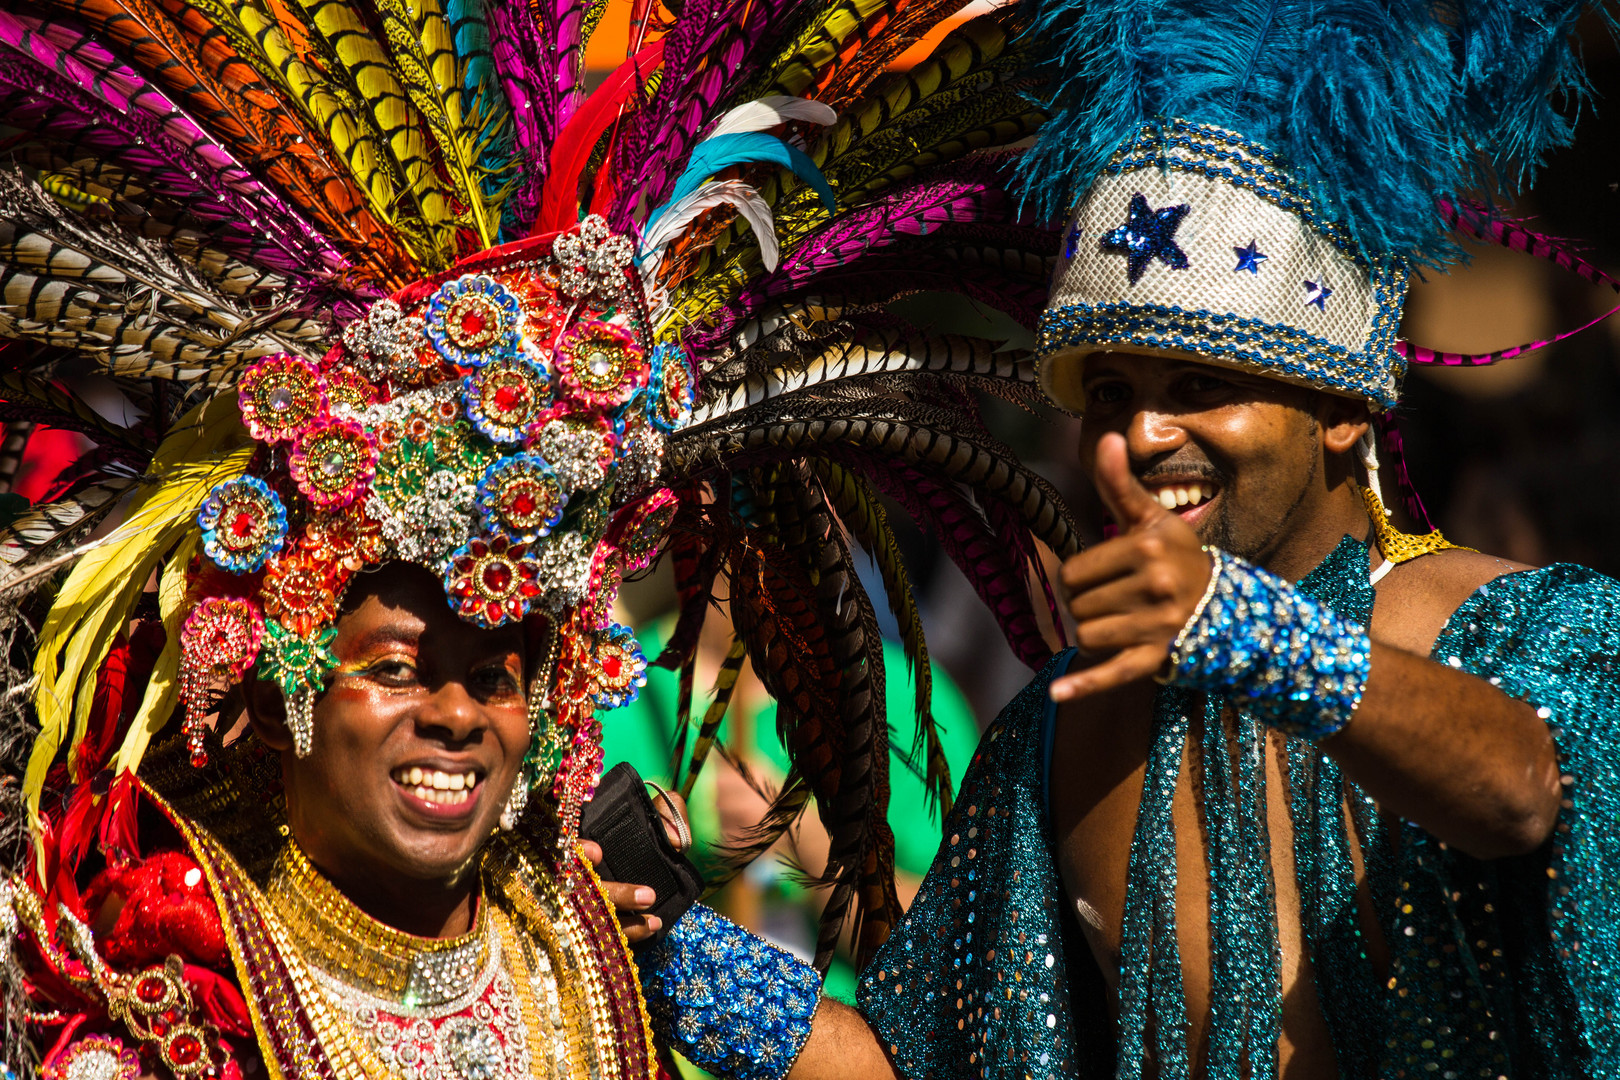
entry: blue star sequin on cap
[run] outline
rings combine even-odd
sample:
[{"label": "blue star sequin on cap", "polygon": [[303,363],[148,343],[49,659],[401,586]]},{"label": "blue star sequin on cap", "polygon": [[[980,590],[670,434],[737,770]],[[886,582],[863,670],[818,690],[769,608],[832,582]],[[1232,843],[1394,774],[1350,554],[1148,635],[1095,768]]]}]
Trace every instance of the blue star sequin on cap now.
[{"label": "blue star sequin on cap", "polygon": [[1307,296],[1305,302],[1306,306],[1315,306],[1325,312],[1325,304],[1328,298],[1332,296],[1333,291],[1324,280],[1317,282],[1307,280],[1303,282],[1303,286],[1307,291]]},{"label": "blue star sequin on cap", "polygon": [[1252,238],[1247,247],[1234,247],[1233,250],[1238,259],[1238,263],[1234,268],[1234,272],[1240,272],[1246,270],[1253,274],[1257,275],[1259,271],[1259,263],[1270,257],[1257,251],[1257,241]]},{"label": "blue star sequin on cap", "polygon": [[1133,285],[1139,281],[1149,262],[1156,258],[1175,269],[1186,269],[1189,265],[1187,257],[1174,240],[1174,234],[1190,208],[1187,203],[1156,209],[1151,209],[1142,193],[1135,193],[1130,202],[1127,222],[1110,232],[1102,239],[1100,250],[1128,255],[1128,279]]},{"label": "blue star sequin on cap", "polygon": [[1066,259],[1072,260],[1075,256],[1079,240],[1081,236],[1081,231],[1077,228],[1071,228],[1066,238],[1064,257]]}]

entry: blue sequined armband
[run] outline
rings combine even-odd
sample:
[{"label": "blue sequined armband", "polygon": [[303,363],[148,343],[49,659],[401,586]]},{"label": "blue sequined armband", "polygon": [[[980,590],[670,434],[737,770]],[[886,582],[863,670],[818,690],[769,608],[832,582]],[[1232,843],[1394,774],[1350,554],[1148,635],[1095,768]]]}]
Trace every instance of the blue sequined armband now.
[{"label": "blue sequined armband", "polygon": [[656,1034],[688,1060],[713,1074],[735,1080],[779,1080],[787,1074],[807,1039],[819,1001],[822,979],[813,967],[698,904],[687,911],[660,942],[643,950],[636,958],[644,995]]},{"label": "blue sequined armband", "polygon": [[1348,723],[1361,699],[1370,667],[1370,642],[1365,627],[1347,620],[1287,582],[1236,557],[1211,548],[1214,564],[1209,590],[1171,649],[1169,683],[1228,697],[1262,721],[1293,735],[1315,740],[1336,733]]}]

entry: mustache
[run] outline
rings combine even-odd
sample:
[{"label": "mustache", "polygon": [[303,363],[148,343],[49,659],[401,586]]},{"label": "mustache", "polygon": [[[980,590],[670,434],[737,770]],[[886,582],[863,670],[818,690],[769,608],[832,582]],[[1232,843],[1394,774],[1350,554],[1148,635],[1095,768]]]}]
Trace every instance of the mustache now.
[{"label": "mustache", "polygon": [[1194,479],[1211,481],[1223,487],[1227,486],[1230,474],[1205,458],[1183,455],[1158,462],[1136,474],[1139,481],[1148,484],[1167,479]]}]

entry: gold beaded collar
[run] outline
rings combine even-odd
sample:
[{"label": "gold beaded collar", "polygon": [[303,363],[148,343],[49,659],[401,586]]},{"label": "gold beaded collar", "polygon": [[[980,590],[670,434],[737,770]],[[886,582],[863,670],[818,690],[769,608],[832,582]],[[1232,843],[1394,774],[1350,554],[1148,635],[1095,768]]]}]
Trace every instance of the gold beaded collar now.
[{"label": "gold beaded collar", "polygon": [[361,911],[310,863],[297,844],[289,838],[277,859],[266,886],[267,900],[292,933],[306,961],[330,977],[377,997],[415,1008],[432,1007],[464,994],[485,967],[490,956],[490,922],[487,904],[480,897],[474,928],[464,936],[447,939],[428,938],[407,934],[382,924]]}]

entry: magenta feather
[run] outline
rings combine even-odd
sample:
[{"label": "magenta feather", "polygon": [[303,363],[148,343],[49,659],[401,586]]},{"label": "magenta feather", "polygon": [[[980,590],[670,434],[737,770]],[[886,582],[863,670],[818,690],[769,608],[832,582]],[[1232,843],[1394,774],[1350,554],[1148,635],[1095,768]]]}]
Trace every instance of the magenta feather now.
[{"label": "magenta feather", "polygon": [[[1476,204],[1441,201],[1441,216],[1455,229],[1477,240],[1522,252],[1549,262],[1592,283],[1604,285],[1620,293],[1620,282],[1574,252],[1569,242],[1528,230],[1519,223],[1499,217],[1487,207]],[[1620,310],[1618,305],[1576,327],[1553,336],[1493,352],[1473,354],[1433,350],[1403,340],[1396,343],[1396,350],[1409,364],[1423,366],[1487,366],[1563,341],[1605,321]]]},{"label": "magenta feather", "polygon": [[[757,276],[700,334],[694,334],[687,344],[698,349],[720,341],[770,297],[782,297],[812,282],[819,291],[833,287],[834,271],[852,275],[871,254],[951,225],[986,222],[1007,223],[1015,220],[1016,207],[998,182],[1003,175],[998,165],[955,162],[931,171],[920,181],[890,189],[874,201],[839,214],[807,235],[784,258],[775,273]],[[909,274],[917,272],[915,262],[901,270]],[[891,283],[884,291],[890,296],[898,294]],[[887,273],[894,268],[886,267],[876,272]]]},{"label": "magenta feather", "polygon": [[1009,554],[1003,539],[991,531],[984,517],[958,488],[942,483],[916,469],[892,463],[883,463],[866,473],[873,483],[907,510],[917,521],[929,524],[942,547],[992,613],[1016,656],[1034,670],[1049,660],[1053,649],[1042,634],[1027,587],[1025,572]]},{"label": "magenta feather", "polygon": [[706,124],[717,119],[728,96],[758,70],[761,42],[770,33],[780,31],[789,10],[805,0],[762,0],[742,4],[731,0],[693,0],[684,6],[680,16],[665,38],[664,65],[658,88],[644,108],[628,119],[615,149],[619,195],[609,219],[618,228],[628,228],[640,200],[653,207],[665,202],[687,158],[701,138]]},{"label": "magenta feather", "polygon": [[548,154],[556,136],[557,90],[555,72],[547,70],[540,53],[545,28],[538,26],[525,0],[489,0],[484,10],[488,28],[492,61],[509,107],[514,135],[513,155],[518,165],[518,181],[508,200],[506,216],[524,225],[534,221],[547,173]]},{"label": "magenta feather", "polygon": [[162,94],[85,35],[64,48],[75,29],[61,22],[44,24],[0,12],[0,41],[19,51],[0,56],[0,96],[13,123],[48,133],[53,140],[93,152],[141,178],[154,192],[176,201],[196,218],[213,226],[221,245],[278,270],[305,277],[316,266],[335,273],[345,265],[340,254],[274,192],[266,188]]}]

